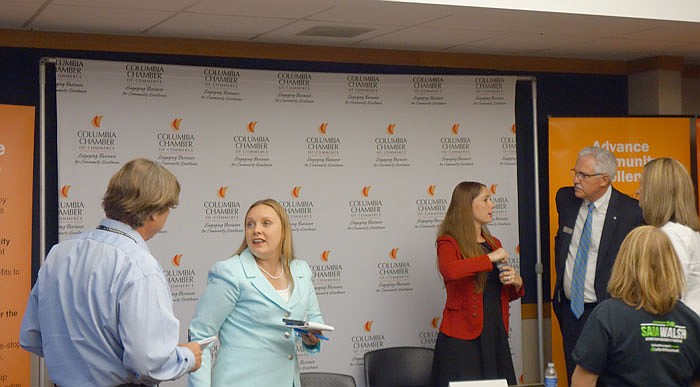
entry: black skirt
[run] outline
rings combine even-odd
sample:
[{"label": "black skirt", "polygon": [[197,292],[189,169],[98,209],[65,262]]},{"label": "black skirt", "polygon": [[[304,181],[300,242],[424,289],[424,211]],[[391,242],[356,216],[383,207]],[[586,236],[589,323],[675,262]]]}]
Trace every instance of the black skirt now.
[{"label": "black skirt", "polygon": [[433,386],[447,386],[450,381],[486,380],[491,379],[506,379],[509,385],[517,385],[506,329],[503,322],[500,303],[500,294],[502,285],[498,277],[499,271],[494,264],[494,269],[489,273],[483,294],[484,308],[484,323],[481,335],[473,340],[464,340],[447,336],[440,332],[436,341],[433,365]]}]

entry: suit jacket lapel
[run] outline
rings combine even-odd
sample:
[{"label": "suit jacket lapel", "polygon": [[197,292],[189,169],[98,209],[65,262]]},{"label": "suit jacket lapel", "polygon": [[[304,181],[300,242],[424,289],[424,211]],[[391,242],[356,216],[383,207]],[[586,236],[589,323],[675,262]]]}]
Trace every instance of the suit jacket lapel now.
[{"label": "suit jacket lapel", "polygon": [[241,255],[241,259],[243,270],[246,276],[251,282],[252,286],[258,290],[260,294],[283,309],[288,311],[288,307],[279,294],[265,277],[257,266],[255,259],[247,248]]},{"label": "suit jacket lapel", "polygon": [[610,200],[607,209],[601,236],[596,264],[596,277],[602,265],[606,265],[609,258],[607,253],[616,229],[619,216],[618,213],[618,207],[617,203],[619,196],[618,191],[613,188],[611,194]]},{"label": "suit jacket lapel", "polygon": [[573,200],[570,205],[563,208],[562,212],[563,227],[569,228],[572,232],[568,233],[562,231],[560,235],[562,238],[560,245],[561,252],[555,252],[560,255],[561,259],[560,265],[556,268],[558,269],[558,278],[562,278],[572,238],[581,204],[583,200],[574,196],[572,191]]}]

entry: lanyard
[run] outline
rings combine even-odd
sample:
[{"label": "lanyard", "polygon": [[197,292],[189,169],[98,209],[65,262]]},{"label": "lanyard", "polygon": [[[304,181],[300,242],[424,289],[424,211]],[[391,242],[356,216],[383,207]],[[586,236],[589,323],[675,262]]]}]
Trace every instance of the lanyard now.
[{"label": "lanyard", "polygon": [[98,225],[97,229],[106,231],[122,235],[130,239],[135,243],[139,244],[138,243],[133,237],[126,233],[120,230],[112,228],[107,226],[102,225]]}]

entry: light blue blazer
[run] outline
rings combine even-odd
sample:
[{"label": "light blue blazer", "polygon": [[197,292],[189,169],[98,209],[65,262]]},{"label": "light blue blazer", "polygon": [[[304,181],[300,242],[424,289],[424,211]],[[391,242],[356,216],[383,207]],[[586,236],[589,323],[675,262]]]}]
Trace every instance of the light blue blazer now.
[{"label": "light blue blazer", "polygon": [[[210,350],[204,349],[201,369],[189,375],[189,387],[216,386],[256,387],[265,386],[279,386],[283,387],[300,386],[297,346],[301,341],[290,328],[284,327],[282,318],[305,319],[310,321],[323,322],[312,279],[312,272],[306,262],[296,259],[289,264],[294,282],[294,290],[286,303],[260,271],[252,254],[246,249],[241,254],[216,263],[209,271],[207,288],[200,299],[189,327],[192,341],[215,335],[219,335],[220,347],[212,370]],[[311,349],[299,345],[311,353],[319,352],[320,345]]]}]

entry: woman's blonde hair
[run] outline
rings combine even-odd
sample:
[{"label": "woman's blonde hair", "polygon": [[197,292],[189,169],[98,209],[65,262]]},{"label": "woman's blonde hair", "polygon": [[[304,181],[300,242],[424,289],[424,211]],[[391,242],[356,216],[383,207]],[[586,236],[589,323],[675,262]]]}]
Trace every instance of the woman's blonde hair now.
[{"label": "woman's blonde hair", "polygon": [[611,278],[608,284],[608,291],[612,297],[622,299],[626,304],[639,309],[643,309],[654,315],[664,315],[673,309],[685,290],[685,278],[678,258],[669,237],[660,229],[654,226],[640,226],[631,231],[624,240],[621,246],[612,270]]},{"label": "woman's blonde hair", "polygon": [[149,216],[177,206],[179,200],[180,186],[175,176],[165,168],[148,159],[138,158],[128,162],[117,171],[110,179],[106,192],[103,197],[102,205],[108,218],[120,221],[136,228],[143,226]]},{"label": "woman's blonde hair", "polygon": [[700,231],[700,222],[697,211],[695,199],[695,192],[692,180],[682,163],[670,158],[658,158],[647,163],[642,172],[642,183],[640,187],[640,203],[646,224],[660,227],[671,221],[685,225],[696,231]]},{"label": "woman's blonde hair", "polygon": [[[253,208],[260,205],[264,205],[272,208],[279,217],[281,222],[281,246],[280,250],[281,257],[281,261],[285,275],[290,283],[290,289],[293,289],[294,285],[293,278],[291,275],[290,262],[295,259],[294,252],[292,235],[290,222],[288,216],[284,207],[275,200],[270,198],[255,201],[247,210],[244,220],[244,225],[248,216],[248,215]],[[245,235],[244,234],[243,240],[235,255],[239,255],[241,253],[248,247]]]},{"label": "woman's blonde hair", "polygon": [[[480,256],[484,254],[483,248],[477,241],[475,224],[472,205],[474,199],[480,195],[482,189],[486,189],[485,185],[478,182],[466,181],[460,183],[454,188],[449,206],[447,210],[444,218],[439,227],[438,236],[451,236],[457,241],[463,259]],[[479,292],[483,291],[488,274],[487,272],[477,273],[476,288]],[[493,246],[494,241],[486,225],[482,225],[481,232],[482,236]]]}]

